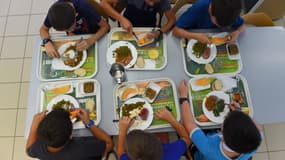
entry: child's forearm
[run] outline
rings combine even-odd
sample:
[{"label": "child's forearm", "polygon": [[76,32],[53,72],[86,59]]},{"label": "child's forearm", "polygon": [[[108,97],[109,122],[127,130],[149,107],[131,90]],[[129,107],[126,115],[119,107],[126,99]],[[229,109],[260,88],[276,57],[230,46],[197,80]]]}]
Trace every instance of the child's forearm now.
[{"label": "child's forearm", "polygon": [[173,31],[173,35],[179,38],[193,39],[191,38],[196,39],[197,39],[195,33],[190,32],[184,29],[178,27],[174,27]]},{"label": "child's forearm", "polygon": [[121,19],[124,18],[121,14],[116,11],[111,5],[118,3],[118,0],[102,0],[100,4],[101,6],[108,15],[117,20],[119,21],[123,20]]},{"label": "child's forearm", "polygon": [[114,145],[112,140],[110,136],[101,129],[94,125],[90,127],[90,130],[93,135],[98,139],[104,141],[106,143],[106,147],[105,151],[106,153],[110,152],[113,148]]},{"label": "child's forearm", "polygon": [[127,133],[124,131],[119,131],[118,138],[117,152],[117,156],[120,160],[120,156],[124,153],[126,152],[125,145],[125,141]]},{"label": "child's forearm", "polygon": [[102,37],[109,31],[110,27],[108,23],[104,20],[102,19],[99,23],[99,27],[100,27],[98,31],[89,38],[90,42],[89,46],[90,45],[94,43]]},{"label": "child's forearm", "polygon": [[40,29],[40,35],[42,39],[47,38],[51,37],[50,36],[49,32],[49,28],[44,25],[42,25]]},{"label": "child's forearm", "polygon": [[175,15],[172,10],[168,10],[170,11],[166,11],[165,14],[165,15],[167,19],[167,23],[163,26],[161,27],[161,31],[164,33],[166,33],[171,30],[175,23],[176,19],[175,20]]},{"label": "child's forearm", "polygon": [[174,129],[175,129],[178,134],[187,144],[187,146],[189,146],[191,142],[187,132],[183,126],[184,125],[180,124],[177,120],[176,122],[176,119],[174,119],[169,122]]},{"label": "child's forearm", "polygon": [[188,133],[192,133],[190,132],[198,126],[195,123],[194,119],[193,114],[189,106],[189,102],[185,101],[184,101],[181,107],[182,116],[183,124]]}]

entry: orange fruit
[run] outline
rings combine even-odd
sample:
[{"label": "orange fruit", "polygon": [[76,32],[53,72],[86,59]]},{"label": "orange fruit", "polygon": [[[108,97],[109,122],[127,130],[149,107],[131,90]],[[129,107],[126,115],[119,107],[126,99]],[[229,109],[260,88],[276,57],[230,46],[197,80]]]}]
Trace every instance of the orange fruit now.
[{"label": "orange fruit", "polygon": [[58,87],[53,89],[53,92],[56,94],[63,94],[69,91],[71,86],[70,85],[66,85],[64,86]]},{"label": "orange fruit", "polygon": [[123,99],[121,100],[126,100],[130,94],[136,94],[137,93],[137,89],[133,88],[128,88],[124,90],[121,97]]}]

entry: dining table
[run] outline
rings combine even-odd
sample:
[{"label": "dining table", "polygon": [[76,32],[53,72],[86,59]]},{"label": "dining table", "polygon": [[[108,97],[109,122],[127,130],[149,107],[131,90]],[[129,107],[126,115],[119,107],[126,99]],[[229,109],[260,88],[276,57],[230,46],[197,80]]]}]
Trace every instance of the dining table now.
[{"label": "dining table", "polygon": [[[285,96],[284,92],[285,88],[285,29],[282,27],[248,27],[240,35],[238,42],[243,66],[240,74],[244,76],[248,84],[254,112],[253,117],[258,123],[263,124],[270,123],[285,122],[285,109],[284,104]],[[92,78],[97,80],[100,84],[101,88],[101,120],[98,126],[111,135],[118,135],[118,129],[117,124],[113,122],[115,113],[114,106],[114,101],[113,94],[116,84],[109,72],[111,66],[107,64],[106,55],[108,45],[108,41],[110,37],[106,35],[97,42],[98,55],[98,73]],[[177,38],[170,32],[165,35],[166,40],[167,60],[167,65],[160,70],[126,70],[127,81],[132,81],[148,79],[163,78],[170,78],[176,85],[177,90],[180,81],[184,79],[188,80],[192,78],[186,74],[184,70],[181,46],[181,39]],[[28,95],[28,104],[25,131],[25,136],[27,138],[34,115],[39,112],[38,90],[40,85],[45,82],[39,80],[37,76],[37,70],[39,58],[39,47],[41,44],[41,38],[38,37],[34,46],[31,69],[29,90]],[[89,136],[92,134],[86,129],[80,129],[73,132],[73,136]],[[166,127],[164,128],[149,130],[151,132],[165,132],[174,131],[173,127]]]}]

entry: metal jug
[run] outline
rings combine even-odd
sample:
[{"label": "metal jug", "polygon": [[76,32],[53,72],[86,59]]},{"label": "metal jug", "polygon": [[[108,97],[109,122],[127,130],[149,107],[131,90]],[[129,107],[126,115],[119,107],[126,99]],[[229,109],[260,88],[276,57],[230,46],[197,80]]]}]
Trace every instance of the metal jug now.
[{"label": "metal jug", "polygon": [[120,63],[113,63],[111,67],[109,72],[114,79],[116,83],[120,84],[126,80],[126,75],[124,65]]}]

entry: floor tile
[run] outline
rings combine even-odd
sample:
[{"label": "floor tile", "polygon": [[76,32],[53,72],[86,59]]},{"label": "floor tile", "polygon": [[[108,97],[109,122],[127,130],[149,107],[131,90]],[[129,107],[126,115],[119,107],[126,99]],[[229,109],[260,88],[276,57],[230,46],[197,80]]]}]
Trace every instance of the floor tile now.
[{"label": "floor tile", "polygon": [[23,59],[6,59],[8,60],[3,59],[5,60],[0,60],[0,82],[20,82],[21,78],[21,74],[22,70]]},{"label": "floor tile", "polygon": [[28,36],[26,44],[25,57],[32,57],[34,46],[35,46],[36,38],[40,36]]},{"label": "floor tile", "polygon": [[3,39],[4,38],[0,37],[0,57],[2,52],[1,51],[2,47]]},{"label": "floor tile", "polygon": [[27,82],[30,81],[31,70],[32,58],[25,58],[24,60],[24,64],[23,71],[22,80],[23,82]]},{"label": "floor tile", "polygon": [[35,160],[34,158],[28,157],[25,151],[26,141],[24,138],[25,137],[16,137],[15,140],[14,153],[13,160]]},{"label": "floor tile", "polygon": [[269,152],[269,156],[270,160],[284,160],[285,155],[285,151],[278,151],[276,152]]},{"label": "floor tile", "polygon": [[49,8],[53,3],[55,0],[33,0],[32,9],[32,14],[47,13],[47,12]]},{"label": "floor tile", "polygon": [[26,40],[26,37],[22,36],[23,37],[5,37],[3,44],[1,58],[23,58],[24,56]]},{"label": "floor tile", "polygon": [[24,136],[25,132],[26,118],[26,114],[27,110],[25,109],[18,109],[17,119],[16,128],[16,136]]},{"label": "floor tile", "polygon": [[269,160],[268,153],[266,152],[264,153],[257,153],[253,156],[253,160]]},{"label": "floor tile", "polygon": [[29,35],[33,34],[37,34],[38,36],[40,28],[44,21],[45,15],[31,15],[30,20],[28,33]]},{"label": "floor tile", "polygon": [[3,36],[4,34],[6,23],[7,16],[6,18],[6,16],[4,17],[0,17],[0,36]]},{"label": "floor tile", "polygon": [[257,152],[267,152],[268,150],[267,151],[266,141],[267,140],[263,139],[261,144],[258,149]]},{"label": "floor tile", "polygon": [[9,7],[10,0],[1,0],[0,11],[0,16],[2,16],[7,15]]},{"label": "floor tile", "polygon": [[19,108],[26,108],[27,106],[28,98],[29,84],[31,83],[23,83],[22,82],[20,91],[19,104]]},{"label": "floor tile", "polygon": [[0,137],[0,143],[1,153],[0,151],[1,155],[1,159],[4,160],[11,160],[12,158],[13,147],[14,139],[13,137]]},{"label": "floor tile", "polygon": [[0,110],[0,137],[3,136],[14,136],[15,131],[16,121],[17,109],[12,109],[14,110],[10,109],[12,110]]},{"label": "floor tile", "polygon": [[18,15],[29,14],[30,12],[32,0],[11,0],[11,2],[9,10],[9,15]]},{"label": "floor tile", "polygon": [[17,108],[18,102],[19,97],[20,83],[6,83],[4,84],[0,84],[0,91],[1,89],[0,96],[0,109],[4,109],[15,108],[13,109]]},{"label": "floor tile", "polygon": [[265,134],[268,150],[269,151],[274,151],[285,150],[285,141],[284,137],[285,129],[285,123],[276,123],[272,124],[264,125]]},{"label": "floor tile", "polygon": [[23,16],[9,16],[7,22],[5,35],[26,35],[27,31],[28,24],[29,18],[29,16],[27,15]]}]

